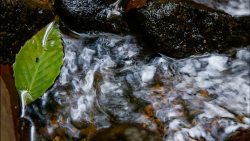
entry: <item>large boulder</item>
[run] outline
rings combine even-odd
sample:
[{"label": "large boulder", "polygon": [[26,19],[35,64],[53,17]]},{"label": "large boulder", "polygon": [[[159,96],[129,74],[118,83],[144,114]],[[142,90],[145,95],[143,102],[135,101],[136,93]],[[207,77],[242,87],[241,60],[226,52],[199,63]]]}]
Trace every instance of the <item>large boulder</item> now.
[{"label": "large boulder", "polygon": [[146,41],[150,44],[149,47],[158,51],[159,52],[175,58],[181,58],[190,56],[196,54],[215,51],[223,51],[227,50],[232,47],[236,47],[243,46],[250,44],[249,20],[246,18],[241,18],[237,19],[226,13],[222,11],[216,10],[201,4],[196,3],[192,1],[180,0],[155,0],[147,3],[147,5],[140,9],[135,11],[131,11],[128,18],[133,25],[137,25],[139,29],[145,36]]},{"label": "large boulder", "polygon": [[4,0],[6,1],[0,1],[0,51],[0,63],[13,63],[15,59],[15,55],[19,50],[22,45],[38,31],[52,20],[54,16],[53,15],[47,4],[48,3],[33,3],[27,0],[22,0],[8,1]]},{"label": "large boulder", "polygon": [[54,5],[55,12],[58,14],[62,22],[67,26],[75,31],[79,32],[90,31],[100,31],[116,33],[121,33],[129,31],[126,24],[127,23],[123,21],[121,4],[119,1],[115,0],[55,0]]}]

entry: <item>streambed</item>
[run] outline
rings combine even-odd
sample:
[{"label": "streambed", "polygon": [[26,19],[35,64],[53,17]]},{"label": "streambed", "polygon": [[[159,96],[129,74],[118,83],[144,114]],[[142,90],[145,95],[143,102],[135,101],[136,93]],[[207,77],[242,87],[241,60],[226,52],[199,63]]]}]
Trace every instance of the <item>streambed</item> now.
[{"label": "streambed", "polygon": [[[135,37],[130,35],[125,36],[107,33],[97,32],[87,32],[79,34],[79,33],[62,34],[62,39],[64,43],[64,52],[65,50],[64,63],[60,75],[54,84],[41,99],[23,109],[22,118],[27,119],[31,122],[31,135],[30,140],[86,140],[93,137],[95,133],[103,129],[111,127],[119,123],[130,124],[138,124],[155,132],[165,141],[191,141],[196,140],[219,141],[225,140],[229,135],[237,130],[250,128],[250,81],[250,46],[245,46],[238,49],[234,49],[230,52],[222,54],[211,53],[200,56],[192,56],[185,59],[173,59],[161,54],[149,54],[139,46]],[[246,9],[241,14],[227,8],[227,12],[233,15],[245,15]]]},{"label": "streambed", "polygon": [[[250,95],[249,80],[250,52],[249,47],[242,48],[235,51],[234,55],[226,54],[208,54],[201,56],[196,56],[180,60],[175,60],[163,55],[153,56],[142,55],[142,50],[137,44],[134,36],[121,36],[112,34],[100,33],[88,33],[84,34],[79,34],[76,39],[67,35],[62,35],[65,53],[64,62],[59,78],[51,89],[42,97],[40,101],[27,107],[25,115],[30,117],[34,122],[36,130],[41,132],[35,135],[38,138],[51,139],[58,128],[63,128],[65,133],[62,138],[70,140],[77,140],[86,136],[82,131],[91,127],[97,130],[110,127],[113,121],[131,123],[140,123],[152,130],[158,131],[163,136],[163,140],[200,140],[204,139],[210,141],[223,140],[231,133],[240,128],[247,129],[250,123]],[[151,108],[151,115],[146,111]],[[152,117],[160,121],[155,122]]]}]

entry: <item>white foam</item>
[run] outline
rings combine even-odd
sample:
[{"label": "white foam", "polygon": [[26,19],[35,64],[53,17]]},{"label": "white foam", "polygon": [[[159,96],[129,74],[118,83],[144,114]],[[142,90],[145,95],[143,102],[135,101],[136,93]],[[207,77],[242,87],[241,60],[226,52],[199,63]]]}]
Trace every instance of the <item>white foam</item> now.
[{"label": "white foam", "polygon": [[222,71],[226,69],[226,66],[225,68],[228,58],[223,56],[211,56],[208,60],[209,66],[208,64],[207,69],[212,69],[220,71]]},{"label": "white foam", "polygon": [[142,71],[142,75],[141,76],[142,82],[146,83],[147,82],[148,82],[153,79],[156,69],[154,66],[143,66]]}]

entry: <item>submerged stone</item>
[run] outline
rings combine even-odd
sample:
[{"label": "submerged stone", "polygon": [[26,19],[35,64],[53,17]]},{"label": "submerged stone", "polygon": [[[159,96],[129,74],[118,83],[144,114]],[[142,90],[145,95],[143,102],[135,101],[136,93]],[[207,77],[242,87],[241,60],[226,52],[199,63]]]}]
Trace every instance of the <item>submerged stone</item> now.
[{"label": "submerged stone", "polygon": [[246,26],[249,25],[247,18],[237,19],[222,11],[215,10],[207,6],[190,1],[162,0],[154,0],[156,1],[151,1],[144,7],[134,12],[131,12],[128,18],[133,24],[138,25],[138,27],[145,37],[145,41],[149,43],[151,50],[152,48],[159,52],[165,54],[170,57],[179,58],[187,57],[192,55],[199,54],[207,52],[220,51],[224,51],[230,48],[235,47],[240,47],[245,45],[250,44],[250,35],[249,28]]},{"label": "submerged stone", "polygon": [[154,132],[148,130],[139,125],[135,124],[128,124],[122,123],[124,124],[118,124],[106,129],[104,129],[98,132],[91,140],[92,141],[97,141],[101,140],[102,141],[116,141],[120,140],[125,141],[160,141],[162,140],[159,135],[158,135]]},{"label": "submerged stone", "polygon": [[125,22],[123,21],[122,16],[122,10],[120,6],[119,0],[90,0],[92,1],[86,0],[55,0],[54,8],[56,13],[58,14],[63,23],[72,29],[79,32],[88,31],[100,31],[116,33],[126,32],[128,30]]},{"label": "submerged stone", "polygon": [[246,141],[250,140],[250,129],[241,129],[239,130],[238,130],[232,133],[225,141]]},{"label": "submerged stone", "polygon": [[21,46],[25,43],[25,41],[32,37],[34,34],[47,24],[53,19],[53,15],[51,11],[45,5],[45,3],[39,5],[35,3],[28,2],[24,0],[17,0],[15,1],[0,1],[0,22],[1,20],[0,27],[0,63],[13,63],[15,59],[15,55],[19,50]]}]

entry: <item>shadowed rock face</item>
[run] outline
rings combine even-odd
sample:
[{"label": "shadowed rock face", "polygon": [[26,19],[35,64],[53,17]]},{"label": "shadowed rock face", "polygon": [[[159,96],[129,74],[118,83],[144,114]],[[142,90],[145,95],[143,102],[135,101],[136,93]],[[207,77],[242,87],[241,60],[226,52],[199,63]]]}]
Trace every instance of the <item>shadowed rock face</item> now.
[{"label": "shadowed rock face", "polygon": [[15,59],[15,55],[19,50],[21,46],[39,30],[53,19],[53,15],[51,11],[42,7],[38,7],[29,3],[26,2],[26,0],[18,0],[14,1],[0,1],[0,22],[1,20],[0,27],[0,63],[13,63]]},{"label": "shadowed rock face", "polygon": [[[175,58],[180,58],[187,57],[191,55],[198,54],[215,51],[223,51],[227,50],[232,47],[238,47],[249,44],[250,37],[248,32],[245,27],[237,23],[243,20],[237,20],[229,15],[221,11],[218,11],[200,4],[195,3],[191,1],[162,0],[150,1],[144,8],[143,8],[131,13],[131,17],[136,21],[135,24],[138,24],[138,26],[145,35],[148,42],[152,47],[156,47],[157,51],[159,52]],[[249,23],[247,19],[244,23]]]},{"label": "shadowed rock face", "polygon": [[125,23],[122,19],[121,10],[119,6],[119,4],[117,0],[55,0],[54,8],[56,12],[60,17],[63,23],[65,24],[74,30],[79,32],[88,31],[103,31],[108,32],[119,33],[124,32],[128,30]]}]

